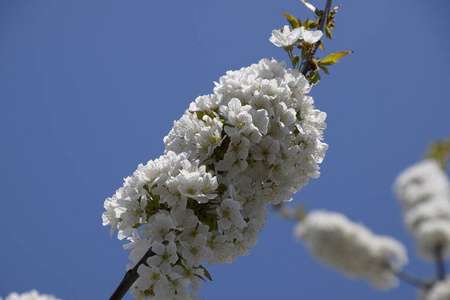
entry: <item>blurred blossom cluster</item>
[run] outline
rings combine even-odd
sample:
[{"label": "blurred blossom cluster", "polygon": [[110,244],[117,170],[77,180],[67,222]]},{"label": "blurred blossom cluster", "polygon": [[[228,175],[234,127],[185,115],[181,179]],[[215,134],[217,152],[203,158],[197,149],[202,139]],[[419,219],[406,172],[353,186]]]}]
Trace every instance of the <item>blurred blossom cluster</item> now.
[{"label": "blurred blossom cluster", "polygon": [[[60,299],[53,297],[55,296],[43,294],[41,296],[36,290],[32,290],[32,291],[21,294],[15,293],[15,292],[8,295],[5,299],[6,300],[60,300]],[[0,300],[2,299],[0,296]]]},{"label": "blurred blossom cluster", "polygon": [[376,235],[367,228],[361,224],[354,223],[342,214],[319,210],[308,213],[304,219],[297,224],[294,232],[295,236],[305,243],[310,251],[322,262],[339,270],[349,277],[365,279],[374,286],[381,289],[387,289],[396,286],[398,281],[395,275],[394,270],[407,262],[406,250],[401,243],[390,237]]},{"label": "blurred blossom cluster", "polygon": [[259,231],[264,227],[267,214],[266,206],[292,200],[292,195],[308,183],[309,178],[316,178],[320,176],[318,164],[322,162],[328,145],[321,141],[325,124],[326,114],[314,108],[313,99],[307,95],[311,87],[303,75],[296,70],[286,69],[286,65],[275,60],[263,59],[257,64],[235,71],[228,71],[215,86],[213,94],[198,97],[189,107],[164,139],[166,153],[158,158],[138,167],[134,174],[126,178],[123,186],[111,197],[106,199],[104,205],[103,224],[111,226],[111,235],[117,228],[119,240],[127,238],[129,242],[124,248],[132,249],[130,258],[135,265],[150,247],[155,254],[138,268],[139,278],[131,289],[136,298],[165,299],[197,299],[195,295],[205,277],[210,277],[202,263],[229,263],[249,253],[249,247],[256,245]]},{"label": "blurred blossom cluster", "polygon": [[408,168],[400,174],[396,180],[394,187],[396,193],[400,201],[403,210],[405,223],[417,243],[420,254],[427,260],[433,260],[436,247],[441,247],[443,255],[447,258],[450,256],[450,184],[446,174],[441,168],[438,162],[433,159],[426,159]]},{"label": "blurred blossom cluster", "polygon": [[[306,214],[301,207],[297,212],[291,208],[280,207],[280,215],[287,218],[299,221],[294,231],[295,237],[304,242],[307,247],[318,260],[340,271],[349,277],[365,279],[376,288],[387,289],[395,286],[398,282],[397,278],[403,278],[408,282],[420,287],[419,299],[424,300],[450,300],[450,281],[445,273],[445,268],[443,260],[450,257],[450,183],[446,174],[442,169],[446,161],[442,159],[427,158],[403,171],[395,180],[394,189],[399,199],[403,210],[405,223],[418,245],[419,252],[424,259],[435,262],[438,267],[438,274],[435,278],[423,280],[406,273],[402,268],[408,261],[404,245],[390,237],[376,235],[361,224],[353,223],[345,215],[319,210]],[[435,153],[437,148],[433,146],[431,153]],[[444,143],[435,143],[439,146]],[[445,159],[445,154],[440,156]]]},{"label": "blurred blossom cluster", "polygon": [[440,281],[436,282],[426,293],[422,292],[419,298],[421,300],[446,300],[450,299],[450,278],[447,279],[442,281]]}]

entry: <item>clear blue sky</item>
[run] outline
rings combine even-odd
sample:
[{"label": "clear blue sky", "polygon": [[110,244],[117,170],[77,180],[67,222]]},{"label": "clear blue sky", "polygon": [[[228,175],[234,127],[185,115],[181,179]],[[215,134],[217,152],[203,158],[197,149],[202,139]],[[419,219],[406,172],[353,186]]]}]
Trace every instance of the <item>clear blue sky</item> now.
[{"label": "clear blue sky", "polygon": [[[160,156],[164,148],[162,140],[174,122],[197,96],[211,93],[214,82],[227,71],[247,66],[265,57],[286,60],[284,52],[267,41],[272,29],[286,25],[282,10],[304,19],[313,15],[297,0],[258,1],[248,0],[213,1],[209,0],[179,1],[125,0],[0,0],[0,180],[2,204],[0,225],[3,235],[0,244],[0,298],[13,291],[24,292],[34,288],[66,300],[81,299],[107,299],[123,277],[129,253],[122,249],[122,242],[109,236],[109,229],[100,225],[104,199],[122,185],[122,178],[132,173],[138,164]],[[406,269],[423,276],[432,275],[434,267],[420,261],[403,226],[398,205],[390,190],[395,176],[406,167],[418,161],[429,141],[450,135],[449,54],[448,12],[450,4],[447,0],[400,0],[358,1],[342,0],[336,23],[335,39],[326,43],[327,51],[355,50],[355,54],[342,59],[312,92],[317,108],[328,113],[325,138],[330,147],[322,167],[322,175],[294,197],[294,203],[303,203],[310,209],[324,208],[344,213],[354,220],[362,222],[378,233],[392,236],[404,242],[408,249],[411,262]],[[205,300],[246,299],[366,299],[414,299],[416,290],[405,284],[389,292],[375,291],[364,282],[345,279],[337,272],[317,263],[292,236],[293,224],[271,215],[256,247],[249,256],[239,259],[231,265],[215,266],[210,271],[215,281],[205,283],[199,293]],[[312,2],[319,7],[325,6],[324,0]]]}]

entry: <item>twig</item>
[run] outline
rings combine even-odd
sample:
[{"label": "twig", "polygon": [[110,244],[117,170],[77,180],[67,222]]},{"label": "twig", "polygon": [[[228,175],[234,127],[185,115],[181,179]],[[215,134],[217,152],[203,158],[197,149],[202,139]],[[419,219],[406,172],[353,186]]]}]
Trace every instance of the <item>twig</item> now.
[{"label": "twig", "polygon": [[[315,54],[321,43],[321,39],[315,43],[315,47],[311,51],[302,68],[301,73],[306,76],[311,67],[311,63],[312,59]],[[321,32],[323,32],[328,20],[328,16],[330,12],[332,3],[332,0],[327,0],[327,2],[321,18],[320,21],[318,28]]]},{"label": "twig", "polygon": [[146,260],[147,262],[147,259],[155,254],[150,248],[133,268],[126,272],[126,273],[120,284],[112,295],[109,300],[121,300],[125,295],[136,280],[138,279],[139,275],[137,271],[140,265],[143,264],[147,265]]}]

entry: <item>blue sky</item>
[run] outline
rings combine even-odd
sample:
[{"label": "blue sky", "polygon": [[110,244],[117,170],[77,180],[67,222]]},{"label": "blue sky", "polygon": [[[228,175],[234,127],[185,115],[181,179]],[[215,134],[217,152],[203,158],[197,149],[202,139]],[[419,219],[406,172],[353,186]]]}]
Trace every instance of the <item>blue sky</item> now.
[{"label": "blue sky", "polygon": [[[314,16],[297,0],[257,1],[247,0],[211,1],[89,0],[2,0],[0,4],[0,183],[2,194],[2,214],[0,221],[3,237],[0,243],[0,298],[13,291],[24,292],[34,289],[65,299],[107,299],[122,278],[128,261],[128,252],[122,249],[122,242],[109,236],[109,229],[100,225],[104,199],[122,185],[122,179],[132,173],[138,164],[158,157],[165,150],[162,140],[174,122],[197,96],[211,93],[215,82],[227,71],[247,66],[265,57],[286,60],[287,55],[268,41],[272,29],[286,25],[281,10],[303,19]],[[450,5],[447,0],[400,0],[358,1],[342,0],[336,23],[335,40],[326,42],[327,53],[354,49],[354,54],[344,58],[311,92],[317,107],[328,114],[325,140],[330,146],[322,168],[322,177],[313,181],[294,197],[294,203],[302,203],[309,209],[323,208],[344,213],[353,220],[364,223],[376,233],[392,236],[402,241],[408,248],[410,263],[405,269],[424,277],[433,275],[434,266],[424,263],[417,257],[412,241],[403,226],[398,204],[392,193],[392,181],[400,171],[419,160],[430,140],[450,136],[448,85],[450,61],[448,54],[450,39],[447,28],[447,13]],[[301,244],[292,239],[293,224],[271,215],[256,247],[249,256],[238,259],[234,264],[210,268],[214,281],[205,283],[198,295],[206,299],[365,299],[414,299],[416,290],[406,284],[387,292],[376,291],[363,282],[346,279],[337,272],[316,262]],[[311,2],[321,8],[325,0]]]}]

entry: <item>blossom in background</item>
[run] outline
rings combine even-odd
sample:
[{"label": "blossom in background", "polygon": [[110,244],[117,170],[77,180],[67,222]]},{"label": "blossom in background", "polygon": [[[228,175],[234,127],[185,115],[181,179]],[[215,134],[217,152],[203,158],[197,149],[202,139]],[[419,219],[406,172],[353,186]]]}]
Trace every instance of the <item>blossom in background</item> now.
[{"label": "blossom in background", "polygon": [[164,139],[165,153],[157,159],[139,166],[132,176],[125,178],[123,186],[111,197],[106,199],[104,205],[103,224],[118,230],[118,238],[130,241],[124,248],[131,249],[130,259],[136,264],[148,248],[154,248],[156,254],[138,269],[139,277],[131,289],[136,298],[167,299],[174,297],[185,299],[196,299],[195,294],[201,285],[198,276],[209,276],[202,264],[229,263],[250,252],[249,247],[256,245],[259,231],[264,227],[267,214],[266,205],[292,200],[292,195],[307,184],[310,178],[316,178],[320,175],[319,166],[323,159],[328,145],[322,142],[326,114],[314,108],[314,101],[308,94],[310,86],[304,76],[296,70],[286,69],[286,65],[275,60],[263,59],[257,64],[235,71],[228,71],[216,84],[213,94],[198,97],[189,107]]},{"label": "blossom in background", "polygon": [[450,184],[448,178],[444,172],[440,167],[438,162],[433,159],[426,159],[404,170],[397,178],[394,185],[395,192],[400,201],[403,211],[405,224],[417,242],[419,252],[426,260],[434,260],[434,250],[437,246],[442,247],[444,256],[448,258],[450,255]]},{"label": "blossom in background", "polygon": [[420,297],[421,300],[446,300],[450,299],[450,277],[445,280],[439,281],[434,284],[428,291],[422,291]]},{"label": "blossom in background", "polygon": [[346,275],[352,278],[359,278],[367,280],[372,285],[381,289],[387,289],[395,286],[398,282],[393,270],[406,263],[407,261],[406,251],[401,243],[394,239],[389,237],[376,235],[362,225],[352,222],[342,214],[335,213],[319,210],[308,213],[304,220],[298,223],[295,229],[294,233],[297,238],[303,241],[316,258],[320,261],[339,270]]},{"label": "blossom in background", "polygon": [[276,46],[279,47],[287,47],[293,45],[298,40],[302,38],[302,36],[304,29],[303,27],[296,28],[292,30],[290,30],[289,26],[285,25],[283,29],[277,30],[279,29],[276,29],[272,31],[272,35],[269,40]]},{"label": "blossom in background", "polygon": [[[50,295],[42,294],[41,296],[36,290],[32,290],[32,291],[21,294],[15,293],[15,292],[8,295],[5,299],[6,300],[62,300]],[[0,296],[0,300],[2,299]]]}]

